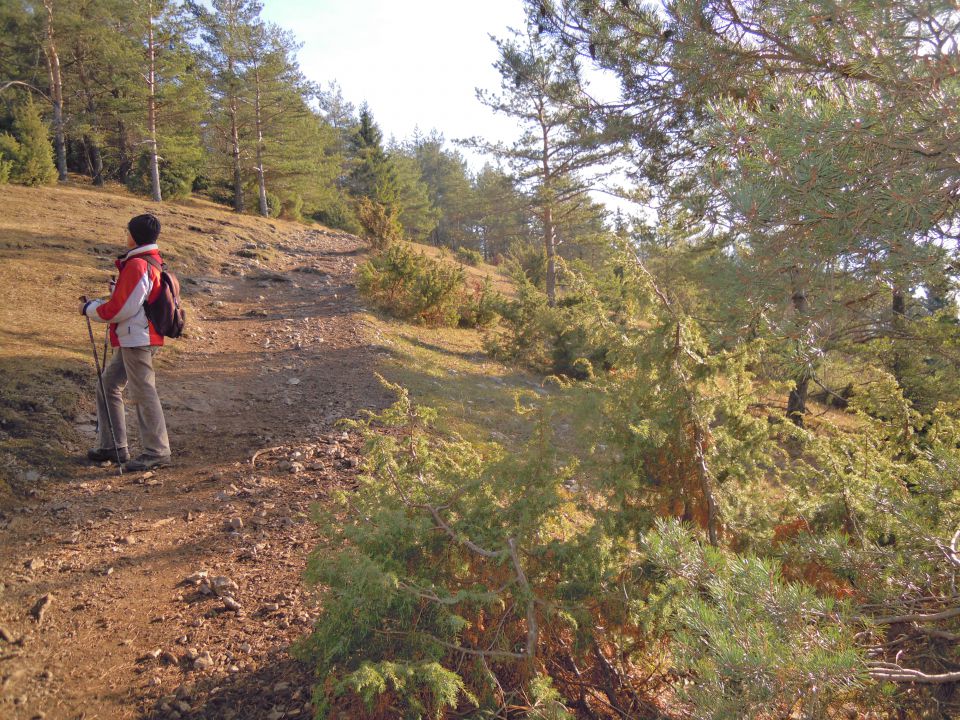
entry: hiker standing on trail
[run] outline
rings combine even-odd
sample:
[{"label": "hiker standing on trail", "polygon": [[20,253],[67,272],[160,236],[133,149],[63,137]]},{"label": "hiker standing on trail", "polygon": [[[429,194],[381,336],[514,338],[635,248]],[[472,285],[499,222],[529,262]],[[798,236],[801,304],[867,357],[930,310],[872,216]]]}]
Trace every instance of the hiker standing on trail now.
[{"label": "hiker standing on trail", "polygon": [[[127,227],[127,250],[116,262],[119,275],[108,301],[92,300],[82,304],[80,313],[93,320],[110,324],[109,332],[111,345],[115,351],[111,362],[103,369],[102,384],[97,386],[97,413],[98,423],[97,446],[88,452],[88,459],[94,461],[119,460],[127,471],[140,471],[169,464],[171,454],[164,415],[156,389],[153,357],[165,341],[147,316],[144,303],[155,301],[161,292],[160,278],[162,262],[157,243],[161,228],[158,219],[150,213],[131,218]],[[123,399],[121,393],[129,383],[130,399],[136,406],[142,453],[134,460],[129,459]],[[113,433],[108,429],[112,420]]]}]

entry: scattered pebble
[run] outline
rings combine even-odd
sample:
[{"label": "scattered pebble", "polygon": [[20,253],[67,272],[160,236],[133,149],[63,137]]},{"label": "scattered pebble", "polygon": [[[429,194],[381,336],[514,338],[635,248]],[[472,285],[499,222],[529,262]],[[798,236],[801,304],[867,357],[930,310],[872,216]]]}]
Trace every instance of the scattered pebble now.
[{"label": "scattered pebble", "polygon": [[53,603],[54,597],[52,594],[48,593],[37,600],[30,612],[30,613],[38,624],[42,622],[46,613]]},{"label": "scattered pebble", "polygon": [[206,670],[212,668],[215,664],[211,654],[207,651],[203,651],[194,661],[194,669],[199,670]]},{"label": "scattered pebble", "polygon": [[222,598],[223,600],[224,606],[228,611],[238,612],[242,609],[242,605],[238,602],[231,596],[226,596]]}]

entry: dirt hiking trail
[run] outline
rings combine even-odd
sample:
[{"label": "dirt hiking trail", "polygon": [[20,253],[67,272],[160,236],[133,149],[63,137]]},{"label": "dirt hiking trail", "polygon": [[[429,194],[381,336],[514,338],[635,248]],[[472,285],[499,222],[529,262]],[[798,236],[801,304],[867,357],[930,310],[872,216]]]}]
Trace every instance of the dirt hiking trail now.
[{"label": "dirt hiking trail", "polygon": [[[176,463],[157,472],[117,475],[116,467],[91,467],[78,461],[62,476],[40,486],[29,504],[0,516],[0,684],[0,717],[64,719],[183,718],[300,718],[313,716],[309,701],[311,670],[291,657],[288,645],[309,630],[318,607],[302,576],[316,534],[309,510],[336,488],[351,485],[357,472],[359,440],[333,425],[337,419],[385,405],[390,399],[373,374],[378,350],[365,342],[351,277],[363,245],[348,235],[306,229],[283,238],[268,266],[254,261],[233,274],[183,278],[191,340],[163,351],[158,359],[158,388],[166,413]],[[128,424],[135,439],[136,418],[128,407]]]}]

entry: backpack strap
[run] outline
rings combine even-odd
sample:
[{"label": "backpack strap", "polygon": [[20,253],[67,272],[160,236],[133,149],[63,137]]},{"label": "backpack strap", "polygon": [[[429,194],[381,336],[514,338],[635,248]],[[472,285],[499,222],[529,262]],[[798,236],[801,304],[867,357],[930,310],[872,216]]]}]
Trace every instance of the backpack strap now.
[{"label": "backpack strap", "polygon": [[146,255],[139,258],[142,259],[150,265],[162,272],[165,271],[165,263],[161,263],[156,260],[152,255]]}]

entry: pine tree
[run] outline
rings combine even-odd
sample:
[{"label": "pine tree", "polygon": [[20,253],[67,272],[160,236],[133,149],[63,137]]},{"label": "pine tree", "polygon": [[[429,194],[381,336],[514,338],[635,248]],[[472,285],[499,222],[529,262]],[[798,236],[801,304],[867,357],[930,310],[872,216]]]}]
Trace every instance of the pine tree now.
[{"label": "pine tree", "polygon": [[249,51],[253,29],[258,25],[261,6],[256,0],[213,0],[210,10],[194,2],[190,6],[202,25],[202,33],[205,44],[205,57],[214,103],[213,129],[216,135],[213,141],[229,158],[227,163],[232,184],[233,208],[240,213],[245,209],[243,164],[245,157],[242,141],[251,123],[244,104],[249,97],[249,87],[241,80],[249,64]]},{"label": "pine tree", "polygon": [[30,95],[15,108],[11,134],[0,134],[0,163],[4,163],[8,169],[9,179],[14,183],[32,186],[50,184],[57,180],[58,174],[53,158],[54,152],[49,139],[49,131]]},{"label": "pine tree", "polygon": [[364,197],[388,209],[399,213],[400,190],[395,168],[384,148],[382,132],[376,123],[368,106],[364,103],[359,112],[358,125],[351,138],[352,165],[348,185],[351,192],[355,197]]},{"label": "pine tree", "polygon": [[435,230],[441,216],[441,211],[433,202],[430,196],[429,188],[423,179],[419,163],[416,158],[410,151],[403,148],[396,148],[389,153],[388,160],[394,168],[397,186],[397,206],[399,210],[399,220],[404,230],[406,237],[417,242],[425,242]]},{"label": "pine tree", "polygon": [[600,181],[598,167],[611,156],[611,149],[605,145],[604,130],[590,113],[588,99],[581,89],[580,72],[575,59],[563,46],[540,39],[531,26],[525,34],[516,33],[512,39],[496,41],[500,57],[495,65],[501,76],[501,94],[494,94],[478,91],[479,99],[494,110],[516,119],[525,134],[512,145],[474,141],[473,145],[509,162],[520,183],[529,189],[532,204],[538,213],[547,261],[546,289],[549,304],[556,304],[557,213],[560,207],[589,192]]},{"label": "pine tree", "polygon": [[428,189],[430,200],[440,213],[436,227],[429,235],[429,242],[435,245],[456,248],[464,247],[475,249],[475,242],[470,230],[470,211],[472,200],[471,181],[466,162],[458,152],[445,149],[443,135],[435,132],[425,136],[418,136],[413,139],[411,150],[419,166],[421,176]]}]

